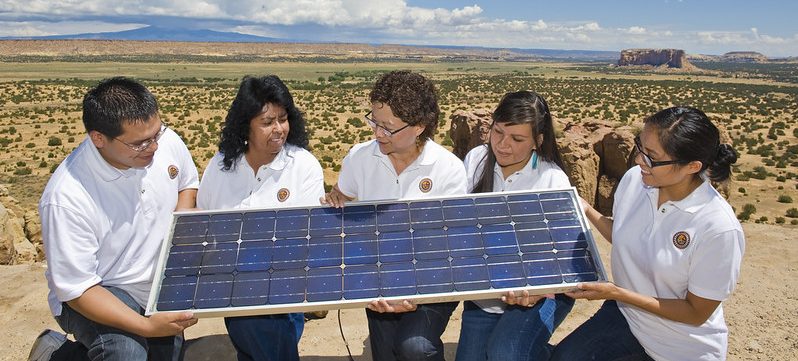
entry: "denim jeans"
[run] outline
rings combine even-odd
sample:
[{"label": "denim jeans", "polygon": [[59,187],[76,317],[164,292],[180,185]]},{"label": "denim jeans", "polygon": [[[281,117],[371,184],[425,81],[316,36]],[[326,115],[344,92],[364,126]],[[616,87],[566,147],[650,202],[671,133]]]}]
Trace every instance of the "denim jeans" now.
[{"label": "denim jeans", "polygon": [[558,344],[554,349],[551,360],[580,360],[613,361],[652,360],[652,358],[646,354],[644,349],[632,333],[625,318],[618,308],[616,301],[607,300],[597,312]]},{"label": "denim jeans", "polygon": [[533,307],[508,306],[503,314],[497,314],[485,312],[477,305],[469,300],[464,303],[461,331],[456,356],[456,361],[508,360],[506,361],[548,360],[550,353],[549,340],[554,331],[569,313],[574,304],[574,299],[558,293],[554,299],[545,298],[536,303]]},{"label": "denim jeans", "polygon": [[301,312],[291,314],[284,314],[225,318],[225,324],[230,338],[237,352],[238,361],[299,361],[298,344],[304,324],[304,316]]},{"label": "denim jeans", "polygon": [[446,327],[452,313],[457,306],[458,302],[450,302],[446,303],[426,304],[418,305],[417,311],[402,313],[379,313],[366,309],[368,322],[370,343],[374,361],[384,361],[399,360],[404,361],[427,360],[444,360],[444,352],[443,343],[440,338]]},{"label": "denim jeans", "polygon": [[[76,340],[88,350],[87,355],[90,360],[120,361],[127,360],[182,360],[182,353],[183,339],[182,335],[178,336],[147,338],[89,320],[63,302],[63,307],[61,315],[55,317],[57,322],[65,332],[73,334]],[[143,315],[144,309],[125,291],[115,287],[105,287],[116,297],[133,310]],[[56,357],[62,353],[57,352],[52,356]]]}]

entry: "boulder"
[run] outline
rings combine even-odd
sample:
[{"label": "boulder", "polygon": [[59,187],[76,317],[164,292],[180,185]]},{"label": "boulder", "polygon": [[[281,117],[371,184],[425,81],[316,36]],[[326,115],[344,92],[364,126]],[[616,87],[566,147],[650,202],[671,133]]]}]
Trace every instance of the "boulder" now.
[{"label": "boulder", "polygon": [[37,258],[36,248],[26,239],[23,227],[23,221],[16,216],[15,212],[7,208],[0,202],[0,264],[6,265],[20,263],[27,263],[35,261]]},{"label": "boulder", "polygon": [[621,55],[618,64],[619,66],[644,65],[659,67],[676,68],[684,70],[696,70],[695,66],[688,61],[684,50],[678,49],[626,49],[621,51]]},{"label": "boulder", "polygon": [[459,110],[453,113],[450,117],[451,122],[450,124],[449,135],[453,142],[454,146],[452,152],[462,160],[469,150],[478,145],[486,143],[488,139],[488,135],[492,121],[491,115],[491,111],[484,109],[478,109],[472,112]]},{"label": "boulder", "polygon": [[30,210],[24,213],[24,231],[26,237],[35,248],[37,255],[35,261],[44,261],[44,252],[43,241],[41,231],[41,221],[37,210]]}]

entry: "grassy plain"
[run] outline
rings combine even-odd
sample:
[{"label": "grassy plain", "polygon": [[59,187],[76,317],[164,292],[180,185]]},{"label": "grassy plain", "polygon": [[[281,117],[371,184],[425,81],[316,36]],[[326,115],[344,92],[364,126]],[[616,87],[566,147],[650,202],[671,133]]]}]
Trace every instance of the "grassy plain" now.
[{"label": "grassy plain", "polygon": [[277,74],[288,83],[309,123],[312,150],[323,164],[327,185],[334,183],[342,159],[352,144],[370,139],[371,132],[361,119],[368,107],[368,92],[378,74],[395,69],[409,69],[424,73],[435,81],[439,89],[443,116],[436,139],[444,144],[450,144],[445,134],[449,127],[449,116],[457,110],[492,109],[504,92],[522,89],[536,90],[548,99],[559,128],[568,122],[600,121],[615,125],[639,125],[643,117],[665,107],[677,104],[691,105],[702,109],[727,131],[741,156],[736,168],[730,199],[741,219],[763,223],[798,224],[798,96],[798,84],[788,76],[798,70],[798,64],[779,66],[777,75],[769,76],[766,68],[749,69],[738,66],[716,66],[710,72],[692,73],[631,71],[609,67],[604,63],[504,62],[445,62],[423,61],[386,62],[332,61],[230,62],[115,62],[102,60],[97,62],[0,62],[0,180],[25,209],[33,209],[50,173],[85,136],[81,121],[80,103],[86,90],[100,79],[118,75],[134,77],[149,86],[159,100],[164,120],[184,137],[201,172],[216,149],[219,130],[240,78],[245,75]]}]

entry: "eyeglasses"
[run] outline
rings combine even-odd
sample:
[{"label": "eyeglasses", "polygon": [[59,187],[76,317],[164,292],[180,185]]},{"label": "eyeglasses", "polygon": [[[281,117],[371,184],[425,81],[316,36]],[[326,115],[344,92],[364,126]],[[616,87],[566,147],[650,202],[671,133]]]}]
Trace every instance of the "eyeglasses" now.
[{"label": "eyeglasses", "polygon": [[115,137],[111,137],[111,138],[120,142],[132,150],[136,152],[141,152],[147,149],[152,145],[158,142],[158,141],[168,128],[166,124],[162,124],[161,128],[157,134],[153,137],[149,139],[143,141],[137,144],[130,144],[119,139]]},{"label": "eyeglasses", "polygon": [[634,140],[636,149],[638,153],[642,156],[643,160],[647,167],[652,168],[671,164],[684,163],[688,163],[688,161],[679,160],[657,161],[653,161],[650,156],[643,152],[642,147],[639,135]]},{"label": "eyeglasses", "polygon": [[410,123],[396,130],[392,131],[383,126],[376,123],[371,117],[373,111],[369,111],[364,117],[371,128],[372,127],[375,131],[375,133],[379,131],[386,137],[390,137],[410,126]]}]

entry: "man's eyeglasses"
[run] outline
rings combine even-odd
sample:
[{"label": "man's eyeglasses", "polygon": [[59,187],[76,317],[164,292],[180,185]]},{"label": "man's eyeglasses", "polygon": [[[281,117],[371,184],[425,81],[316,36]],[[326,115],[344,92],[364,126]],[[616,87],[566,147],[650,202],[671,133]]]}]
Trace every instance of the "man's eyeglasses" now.
[{"label": "man's eyeglasses", "polygon": [[396,130],[392,131],[383,126],[376,123],[371,117],[373,111],[370,111],[364,116],[367,121],[368,125],[374,129],[376,134],[379,130],[385,137],[390,137],[399,132],[410,126],[410,123]]},{"label": "man's eyeglasses", "polygon": [[645,153],[642,149],[639,135],[634,140],[636,149],[638,153],[642,156],[644,163],[650,168],[672,164],[684,163],[688,163],[688,161],[679,160],[657,161],[653,161],[650,156]]},{"label": "man's eyeglasses", "polygon": [[137,144],[130,144],[119,139],[114,137],[111,138],[120,142],[132,150],[136,152],[141,152],[147,149],[152,145],[158,142],[158,141],[168,128],[166,124],[162,124],[161,128],[157,134],[153,137],[149,139],[143,141]]}]

